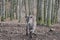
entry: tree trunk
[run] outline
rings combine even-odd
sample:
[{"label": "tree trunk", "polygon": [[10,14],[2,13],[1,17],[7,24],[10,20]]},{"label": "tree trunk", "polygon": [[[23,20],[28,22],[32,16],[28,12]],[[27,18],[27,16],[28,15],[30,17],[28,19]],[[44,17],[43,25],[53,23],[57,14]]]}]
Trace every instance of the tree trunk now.
[{"label": "tree trunk", "polygon": [[59,22],[58,21],[58,15],[59,3],[58,4],[59,0],[56,0],[55,3],[56,7],[56,11],[54,12],[56,12],[55,17],[55,23]]},{"label": "tree trunk", "polygon": [[16,0],[16,11],[15,9],[16,13],[16,19],[18,19],[18,11],[17,13],[18,9],[17,11],[18,7],[18,0]]},{"label": "tree trunk", "polygon": [[13,7],[13,0],[11,1],[10,10],[10,20],[13,20],[14,16]]},{"label": "tree trunk", "polygon": [[47,16],[47,25],[50,26],[51,24],[51,16],[52,4],[52,0],[48,0],[48,5]]},{"label": "tree trunk", "polygon": [[19,23],[21,19],[22,9],[22,0],[18,0],[19,10]]},{"label": "tree trunk", "polygon": [[49,1],[45,0],[44,3],[44,22],[46,26],[47,24],[47,11],[48,5],[47,7],[48,3],[47,2]]},{"label": "tree trunk", "polygon": [[52,8],[51,12],[52,10],[51,17],[51,24],[55,23],[54,22],[54,15],[55,13],[54,12],[55,8],[54,10],[55,4],[55,0],[52,0]]},{"label": "tree trunk", "polygon": [[2,10],[1,17],[1,21],[4,21],[5,17],[5,0],[2,0]]}]

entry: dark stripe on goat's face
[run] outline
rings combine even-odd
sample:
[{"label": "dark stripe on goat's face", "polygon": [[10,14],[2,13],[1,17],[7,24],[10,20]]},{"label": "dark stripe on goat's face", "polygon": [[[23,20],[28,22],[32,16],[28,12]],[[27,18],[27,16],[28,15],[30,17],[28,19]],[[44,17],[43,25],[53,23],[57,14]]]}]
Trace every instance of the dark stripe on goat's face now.
[{"label": "dark stripe on goat's face", "polygon": [[29,17],[27,15],[26,20],[28,23],[29,21]]}]

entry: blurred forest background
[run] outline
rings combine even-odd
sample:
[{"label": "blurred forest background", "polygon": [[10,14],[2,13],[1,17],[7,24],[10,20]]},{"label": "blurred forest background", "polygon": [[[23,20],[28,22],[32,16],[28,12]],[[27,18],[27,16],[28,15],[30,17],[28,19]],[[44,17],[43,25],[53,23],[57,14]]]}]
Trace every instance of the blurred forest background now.
[{"label": "blurred forest background", "polygon": [[25,17],[25,16],[29,15],[33,15],[36,19],[35,19],[37,23],[37,24],[42,25],[49,25],[57,23],[60,19],[60,14],[59,3],[60,1],[58,0],[0,0],[0,22],[15,22],[19,23],[17,22],[21,23],[25,23],[26,22]]}]

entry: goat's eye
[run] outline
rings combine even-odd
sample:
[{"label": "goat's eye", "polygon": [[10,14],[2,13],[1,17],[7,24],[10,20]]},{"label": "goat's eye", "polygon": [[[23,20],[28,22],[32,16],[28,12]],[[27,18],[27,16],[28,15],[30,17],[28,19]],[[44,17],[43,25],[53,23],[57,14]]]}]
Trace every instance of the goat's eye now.
[{"label": "goat's eye", "polygon": [[30,18],[32,18],[31,16]]},{"label": "goat's eye", "polygon": [[33,18],[31,16],[28,18]]}]

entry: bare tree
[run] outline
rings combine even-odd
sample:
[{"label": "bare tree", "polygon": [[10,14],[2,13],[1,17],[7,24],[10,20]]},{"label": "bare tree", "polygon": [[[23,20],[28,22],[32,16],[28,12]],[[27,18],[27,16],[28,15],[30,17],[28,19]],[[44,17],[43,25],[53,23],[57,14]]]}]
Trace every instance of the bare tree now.
[{"label": "bare tree", "polygon": [[5,15],[5,0],[2,0],[2,5],[1,5],[2,7],[1,11],[2,9],[1,17],[1,21],[4,21]]}]

